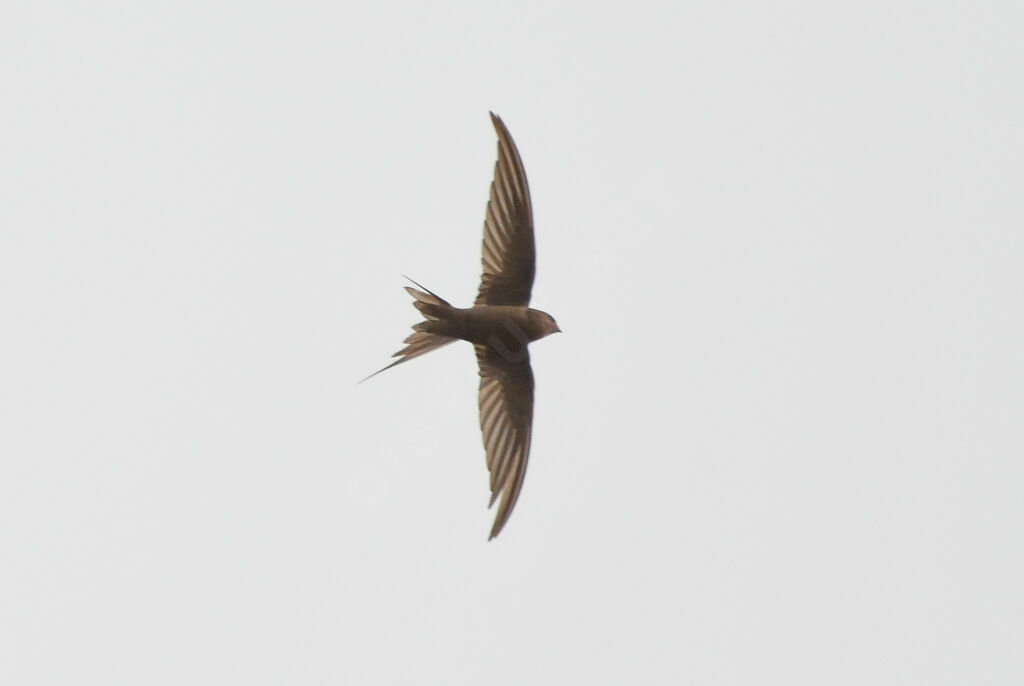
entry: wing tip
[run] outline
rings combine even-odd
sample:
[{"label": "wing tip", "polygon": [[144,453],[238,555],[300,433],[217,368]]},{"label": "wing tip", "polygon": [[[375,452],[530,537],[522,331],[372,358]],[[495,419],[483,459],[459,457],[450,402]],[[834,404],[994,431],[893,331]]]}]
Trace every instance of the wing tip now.
[{"label": "wing tip", "polygon": [[490,118],[495,129],[501,138],[508,138],[509,136],[507,129],[501,117],[493,111],[489,111]]},{"label": "wing tip", "polygon": [[[500,507],[493,524],[487,541],[493,540],[500,533],[508,519],[508,512],[503,512]],[[494,490],[493,488],[487,509],[491,509],[497,501],[499,497],[505,489],[500,487]]]},{"label": "wing tip", "polygon": [[496,520],[493,525],[490,533],[488,539],[490,541],[497,537],[499,533],[500,533],[504,526],[505,522],[500,522]]}]

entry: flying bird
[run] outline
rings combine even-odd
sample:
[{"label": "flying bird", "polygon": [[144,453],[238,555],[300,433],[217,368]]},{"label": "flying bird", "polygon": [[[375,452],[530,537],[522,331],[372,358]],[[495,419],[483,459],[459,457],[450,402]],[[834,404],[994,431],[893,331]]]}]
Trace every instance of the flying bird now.
[{"label": "flying bird", "polygon": [[498,137],[498,154],[484,223],[482,253],[482,278],[473,307],[458,308],[409,278],[418,288],[405,287],[425,321],[413,325],[414,332],[405,339],[406,347],[393,355],[399,359],[369,377],[458,340],[469,341],[474,347],[479,367],[479,396],[480,425],[490,477],[491,505],[502,498],[488,540],[498,535],[506,523],[519,497],[526,471],[530,448],[533,410],[534,382],[527,344],[561,330],[550,314],[528,307],[535,273],[535,247],[531,202],[525,171],[515,143],[502,120],[492,112],[491,119]]}]

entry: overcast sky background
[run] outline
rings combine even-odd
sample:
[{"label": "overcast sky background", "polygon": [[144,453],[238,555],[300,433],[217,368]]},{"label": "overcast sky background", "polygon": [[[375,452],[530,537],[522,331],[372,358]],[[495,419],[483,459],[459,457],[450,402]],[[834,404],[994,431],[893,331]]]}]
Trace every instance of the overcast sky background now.
[{"label": "overcast sky background", "polygon": [[[381,3],[4,3],[0,21],[0,676],[3,684],[508,684],[537,683],[859,684],[1022,683],[1024,338],[1022,248],[1024,9],[1014,2],[894,3],[640,3]],[[488,544],[487,476],[477,417],[475,361],[468,345],[451,346],[356,386],[355,381],[384,365],[417,320],[401,276],[406,273],[457,305],[470,305],[478,284],[482,220],[497,147],[488,109],[503,116],[521,151],[533,195],[538,255],[533,305],[555,315],[564,332],[532,346],[537,389],[532,456],[522,496],[505,532]]]}]

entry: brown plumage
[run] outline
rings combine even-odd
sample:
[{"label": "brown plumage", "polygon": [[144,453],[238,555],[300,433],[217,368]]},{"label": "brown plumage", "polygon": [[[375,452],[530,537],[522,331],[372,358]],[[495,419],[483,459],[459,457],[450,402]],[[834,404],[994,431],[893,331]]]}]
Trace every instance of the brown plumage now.
[{"label": "brown plumage", "polygon": [[498,155],[485,218],[482,251],[482,279],[474,306],[460,310],[424,287],[407,289],[425,320],[413,326],[414,332],[405,341],[406,347],[394,355],[400,359],[374,374],[458,340],[473,343],[478,360],[480,379],[479,395],[480,423],[490,476],[491,506],[502,497],[489,538],[497,536],[509,518],[521,491],[529,456],[533,410],[534,383],[527,344],[560,330],[551,315],[528,307],[535,273],[535,250],[531,201],[525,173],[517,148],[500,117],[490,113],[498,138]]}]

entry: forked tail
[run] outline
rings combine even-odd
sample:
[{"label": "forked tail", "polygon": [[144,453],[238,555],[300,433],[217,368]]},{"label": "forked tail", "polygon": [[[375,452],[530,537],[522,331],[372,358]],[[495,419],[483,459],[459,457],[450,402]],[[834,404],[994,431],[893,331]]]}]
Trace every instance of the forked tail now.
[{"label": "forked tail", "polygon": [[423,290],[406,286],[406,290],[414,297],[414,307],[425,316],[427,321],[421,322],[413,326],[414,332],[405,339],[406,347],[392,356],[401,358],[363,379],[358,383],[361,383],[390,368],[414,358],[425,354],[459,339],[430,332],[432,322],[442,320],[446,308],[452,308],[449,303],[413,280],[406,276],[405,278]]}]

